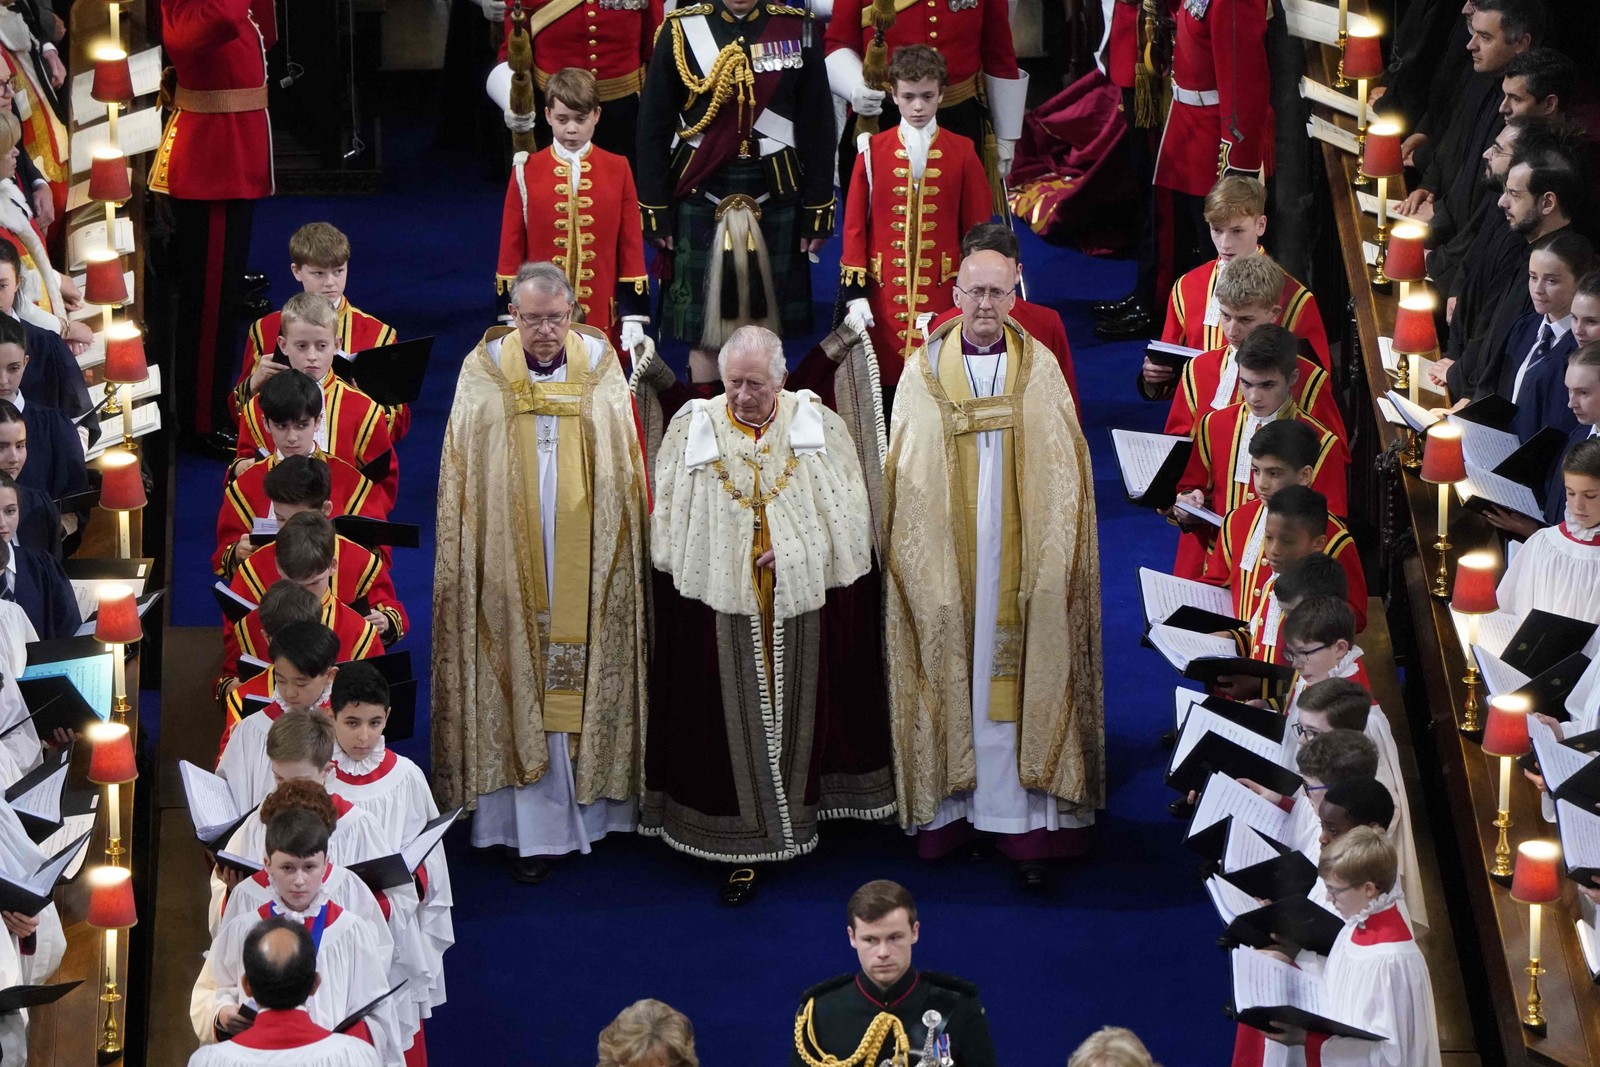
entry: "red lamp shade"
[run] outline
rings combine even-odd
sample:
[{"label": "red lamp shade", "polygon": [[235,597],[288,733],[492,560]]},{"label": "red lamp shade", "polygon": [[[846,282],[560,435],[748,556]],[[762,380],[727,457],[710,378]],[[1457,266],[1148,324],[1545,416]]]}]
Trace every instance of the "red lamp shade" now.
[{"label": "red lamp shade", "polygon": [[106,47],[99,52],[95,60],[91,92],[91,97],[98,102],[124,104],[131,102],[134,98],[130,67],[127,53],[121,49]]},{"label": "red lamp shade", "polygon": [[120,449],[107,450],[102,459],[102,481],[100,503],[101,507],[113,511],[129,511],[141,509],[148,503],[138,458],[133,452]]},{"label": "red lamp shade", "polygon": [[1523,841],[1518,847],[1511,889],[1511,897],[1518,902],[1529,904],[1545,904],[1557,901],[1561,898],[1560,849],[1556,842],[1547,840]]},{"label": "red lamp shade", "polygon": [[98,305],[121,305],[128,301],[129,297],[120,256],[110,249],[104,249],[92,254],[86,266],[86,278],[83,293],[84,301]]},{"label": "red lamp shade", "polygon": [[129,586],[113,583],[101,587],[98,594],[98,607],[94,636],[95,640],[107,644],[124,645],[138,642],[142,636],[141,624],[133,591]]},{"label": "red lamp shade", "polygon": [[1511,694],[1491,698],[1488,717],[1482,741],[1482,752],[1491,756],[1517,758],[1532,751],[1527,724],[1531,703],[1527,698]]},{"label": "red lamp shade", "polygon": [[1392,346],[1396,353],[1424,355],[1433,352],[1439,346],[1434,321],[1433,299],[1425,295],[1413,295],[1401,301],[1397,311]]},{"label": "red lamp shade", "polygon": [[124,929],[137,924],[137,918],[130,869],[113,866],[102,866],[89,871],[90,896],[86,920],[90,926],[101,929]]},{"label": "red lamp shade", "polygon": [[1401,148],[1401,127],[1392,121],[1381,121],[1373,124],[1368,131],[1361,162],[1362,173],[1371,178],[1395,178],[1403,174],[1403,166]]},{"label": "red lamp shade", "polygon": [[1343,68],[1345,76],[1352,79],[1373,79],[1381,76],[1385,71],[1378,32],[1375,26],[1352,27],[1348,35],[1343,56]]},{"label": "red lamp shade", "polygon": [[1496,570],[1496,558],[1492,553],[1480,551],[1464,554],[1458,561],[1458,567],[1453,588],[1451,607],[1458,612],[1466,614],[1486,614],[1498,610]]},{"label": "red lamp shade", "polygon": [[141,331],[130,323],[124,322],[113,325],[106,338],[106,360],[101,372],[105,381],[120,384],[136,384],[144,381],[150,376],[145,354]]},{"label": "red lamp shade", "polygon": [[92,747],[88,775],[90,781],[99,784],[121,784],[133,781],[138,777],[129,727],[124,723],[105,722],[92,725],[86,733]]},{"label": "red lamp shade", "polygon": [[107,149],[103,155],[99,152],[92,158],[88,194],[93,201],[122,203],[131,197],[131,181],[126,158],[122,153]]},{"label": "red lamp shade", "polygon": [[1441,422],[1429,428],[1426,438],[1422,468],[1420,474],[1422,480],[1432,483],[1454,483],[1466,479],[1461,431],[1459,427]]},{"label": "red lamp shade", "polygon": [[[1420,282],[1426,278],[1425,246],[1426,230],[1415,223],[1407,222],[1395,226],[1391,231],[1385,259],[1385,272],[1390,279],[1402,282]],[[1431,324],[1432,317],[1430,309],[1429,319]]]}]

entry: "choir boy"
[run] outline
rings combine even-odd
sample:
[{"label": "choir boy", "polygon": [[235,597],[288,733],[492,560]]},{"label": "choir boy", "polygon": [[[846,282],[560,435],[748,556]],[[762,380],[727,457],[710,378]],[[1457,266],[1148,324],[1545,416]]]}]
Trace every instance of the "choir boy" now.
[{"label": "choir boy", "polygon": [[72,637],[83,622],[76,594],[60,562],[46,553],[21,545],[16,537],[20,515],[20,489],[7,474],[0,473],[0,543],[5,549],[0,598],[12,600],[22,608],[39,636],[44,639]]},{"label": "choir boy", "polygon": [[1290,613],[1301,600],[1311,596],[1335,596],[1348,602],[1348,580],[1344,570],[1336,560],[1319,551],[1306,551],[1297,558],[1291,553],[1304,547],[1286,540],[1287,546],[1278,553],[1279,564],[1255,598],[1248,622],[1249,653],[1252,658],[1278,663],[1286,662],[1281,650],[1280,631],[1283,618]]},{"label": "choir boy", "polygon": [[[303,544],[299,539],[291,539],[290,545],[277,556],[282,576],[273,585],[287,582],[301,586],[314,595],[321,606],[319,621],[334,632],[339,641],[340,661],[368,658],[383,653],[382,637],[372,623],[337,598],[334,593],[332,552],[324,553],[320,546]],[[265,661],[271,638],[257,610],[253,610],[224,631],[223,671],[236,674],[239,657],[245,655]]]},{"label": "choir boy", "polygon": [[[321,599],[305,588],[287,580],[280,580],[269,587],[254,611],[265,646],[270,647],[272,636],[291,622],[304,621],[321,622],[323,607]],[[234,673],[226,673],[219,679],[216,694],[226,713],[221,748],[225,748],[229,732],[245,712],[246,703],[252,697],[264,700],[271,698],[275,681],[270,664],[242,680],[240,676],[247,673],[234,664]]]},{"label": "choir boy", "polygon": [[1351,779],[1375,777],[1378,765],[1377,749],[1371,740],[1358,730],[1332,729],[1307,739],[1295,754],[1295,767],[1305,784],[1293,796],[1286,796],[1247,779],[1240,779],[1241,783],[1292,815],[1286,843],[1314,859],[1318,853],[1322,802],[1329,787]]},{"label": "choir boy", "polygon": [[[1600,525],[1600,440],[1589,438],[1571,447],[1562,463],[1566,511],[1562,523],[1535,531],[1510,561],[1496,591],[1501,610],[1522,617],[1535,608],[1588,622],[1600,622]],[[1600,639],[1595,639],[1585,651],[1592,656]]]},{"label": "choir boy", "polygon": [[[248,467],[227,485],[217,524],[217,547],[212,557],[213,572],[227,578],[256,548],[250,537],[257,519],[271,518],[282,522],[301,510],[316,510],[330,517],[350,515],[386,520],[391,505],[387,495],[348,463],[322,450],[315,439],[321,422],[321,396],[314,396],[316,415],[308,430],[279,423],[274,436],[279,449],[270,457]],[[279,392],[276,386],[265,391],[270,394]],[[298,391],[293,384],[286,382],[291,392]]]},{"label": "choir boy", "polygon": [[408,617],[397,596],[383,557],[336,533],[333,523],[319,510],[303,510],[289,516],[280,516],[282,523],[277,539],[249,557],[238,569],[229,588],[246,599],[258,599],[281,575],[278,558],[280,552],[331,560],[333,599],[353,609],[365,605],[364,619],[376,630],[386,646],[396,643],[405,633]]}]

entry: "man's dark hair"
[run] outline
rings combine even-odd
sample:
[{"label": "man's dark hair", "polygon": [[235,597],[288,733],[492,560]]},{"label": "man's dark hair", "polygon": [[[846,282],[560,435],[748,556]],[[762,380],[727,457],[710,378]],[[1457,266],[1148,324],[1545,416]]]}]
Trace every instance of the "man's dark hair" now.
[{"label": "man's dark hair", "polygon": [[[244,941],[242,963],[244,975],[249,981],[252,997],[261,1008],[283,1011],[297,1009],[311,997],[316,985],[316,949],[308,932],[303,925],[280,916],[260,921],[251,928]],[[290,956],[276,963],[269,961],[261,944],[268,936],[281,931],[293,938],[296,948]]]},{"label": "man's dark hair", "polygon": [[876,922],[897,909],[905,909],[910,923],[917,923],[917,910],[915,902],[908,890],[897,882],[879,879],[866,883],[854,892],[847,903],[847,922],[853,930],[857,919],[866,922]]},{"label": "man's dark hair", "polygon": [[1297,602],[1311,596],[1335,596],[1345,600],[1348,596],[1348,579],[1343,568],[1336,560],[1322,553],[1312,553],[1286,567],[1274,580],[1274,592],[1280,602]]},{"label": "man's dark hair", "polygon": [[1581,278],[1589,272],[1594,263],[1595,253],[1594,246],[1588,238],[1569,227],[1557,231],[1539,244],[1538,250],[1556,257],[1562,261],[1576,278]]},{"label": "man's dark hair", "polygon": [[1239,344],[1235,358],[1239,368],[1255,371],[1277,370],[1286,380],[1298,368],[1298,339],[1292,331],[1278,324],[1265,324],[1257,328]]},{"label": "man's dark hair", "polygon": [[390,688],[382,673],[374,665],[358,660],[343,667],[335,678],[331,689],[330,706],[335,715],[344,707],[355,703],[375,705],[387,709],[391,706]]},{"label": "man's dark hair", "polygon": [[1296,759],[1300,774],[1314,778],[1329,787],[1357,778],[1375,778],[1378,764],[1378,756],[1375,744],[1359,730],[1336,729],[1313,737],[1300,747]]},{"label": "man's dark hair", "polygon": [[1325,714],[1332,728],[1364,731],[1373,705],[1371,693],[1363,686],[1347,678],[1330,677],[1306,687],[1296,702],[1301,709]]},{"label": "man's dark hair", "polygon": [[312,456],[287,456],[269,469],[263,479],[263,490],[273,503],[278,504],[319,508],[331,497],[331,474],[328,464],[322,459]]},{"label": "man's dark hair", "polygon": [[1321,453],[1321,441],[1315,431],[1307,424],[1297,419],[1280,419],[1268,423],[1259,429],[1252,438],[1248,448],[1251,457],[1257,459],[1270,457],[1282,460],[1295,470],[1315,465]]},{"label": "man's dark hair", "polygon": [[1513,57],[1501,74],[1504,79],[1524,77],[1529,95],[1541,102],[1548,97],[1555,96],[1558,100],[1558,112],[1564,112],[1569,108],[1577,79],[1576,63],[1563,53],[1549,47],[1535,47]]},{"label": "man's dark hair", "polygon": [[1546,129],[1537,130],[1531,125],[1523,129],[1517,140],[1510,168],[1525,166],[1529,167],[1528,192],[1536,200],[1548,193],[1554,193],[1562,213],[1570,219],[1578,219],[1586,214],[1590,193],[1586,149],[1574,128],[1563,124],[1546,124]]},{"label": "man's dark hair", "polygon": [[0,315],[0,345],[15,345],[23,349],[26,353],[26,334],[21,322],[7,315]]},{"label": "man's dark hair", "polygon": [[1342,639],[1353,645],[1356,637],[1354,611],[1343,597],[1325,596],[1313,596],[1302,599],[1283,618],[1280,631],[1280,643],[1318,644],[1331,645]]},{"label": "man's dark hair", "polygon": [[288,623],[272,635],[269,646],[269,657],[273,662],[282,659],[307,676],[313,677],[324,674],[337,664],[340,649],[339,640],[332,630],[319,622],[300,621]]},{"label": "man's dark hair", "polygon": [[1479,12],[1494,12],[1500,15],[1502,35],[1509,42],[1518,40],[1528,35],[1534,45],[1545,39],[1547,16],[1545,7],[1541,0],[1475,0],[1474,7]]},{"label": "man's dark hair", "polygon": [[1302,485],[1292,485],[1281,488],[1266,505],[1269,516],[1279,516],[1280,520],[1292,523],[1312,538],[1325,534],[1328,519],[1327,500],[1321,492]]},{"label": "man's dark hair", "polygon": [[1013,260],[1020,260],[1020,243],[1016,235],[1006,226],[998,223],[984,222],[971,227],[962,238],[961,251],[963,258],[967,257],[978,251],[991,250]]},{"label": "man's dark hair", "polygon": [[1362,777],[1342,781],[1327,790],[1324,799],[1326,805],[1337,806],[1345,811],[1355,826],[1373,826],[1383,831],[1387,830],[1394,817],[1395,805],[1394,799],[1385,786],[1374,777]]},{"label": "man's dark hair", "polygon": [[0,248],[0,264],[10,264],[18,276],[20,285],[21,269],[21,260],[20,255],[15,246],[8,241],[0,241],[6,247]]},{"label": "man's dark hair", "polygon": [[268,379],[258,394],[262,415],[268,422],[285,423],[318,418],[323,412],[324,400],[322,390],[318,383],[307,375],[299,372],[283,371]]},{"label": "man's dark hair", "polygon": [[265,855],[269,857],[278,852],[298,859],[305,859],[327,851],[330,834],[328,826],[312,812],[303,808],[286,808],[274,814],[265,829]]}]

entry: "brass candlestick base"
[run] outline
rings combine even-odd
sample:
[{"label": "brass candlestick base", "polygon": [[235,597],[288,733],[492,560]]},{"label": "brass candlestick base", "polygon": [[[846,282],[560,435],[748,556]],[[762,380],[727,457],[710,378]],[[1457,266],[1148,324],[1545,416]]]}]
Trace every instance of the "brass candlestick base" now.
[{"label": "brass candlestick base", "polygon": [[1352,187],[1365,189],[1372,184],[1372,179],[1361,169],[1360,162],[1364,157],[1364,150],[1367,137],[1364,129],[1357,132],[1357,147],[1356,158],[1358,162],[1355,176],[1352,180]]},{"label": "brass candlestick base", "polygon": [[120,866],[121,857],[126,853],[119,835],[110,837],[105,852],[107,865]]},{"label": "brass candlestick base", "polygon": [[[1377,254],[1373,268],[1372,281],[1373,285],[1386,287],[1391,284],[1390,280],[1386,275],[1385,270],[1389,232],[1387,226],[1380,226],[1375,237],[1375,243],[1377,247]],[[1405,358],[1404,362],[1409,365],[1409,359]]]},{"label": "brass candlestick base", "polygon": [[111,712],[112,722],[125,722],[127,715],[131,709],[131,705],[124,694],[115,695]]},{"label": "brass candlestick base", "polygon": [[1541,966],[1539,957],[1531,957],[1525,970],[1530,979],[1525,1009],[1521,1022],[1524,1027],[1543,1034],[1546,1027],[1546,1020],[1542,1013],[1542,1001],[1538,986],[1538,976],[1545,972]]},{"label": "brass candlestick base", "polygon": [[1507,882],[1512,876],[1511,851],[1508,839],[1508,831],[1512,821],[1508,810],[1498,811],[1493,823],[1499,832],[1495,852],[1495,858],[1490,869],[1490,876],[1498,881]]},{"label": "brass candlestick base", "polygon": [[1477,692],[1480,678],[1479,671],[1471,659],[1471,653],[1469,649],[1467,673],[1462,679],[1467,688],[1463,709],[1463,718],[1459,727],[1462,733],[1473,734],[1481,733],[1483,726],[1480,716],[1481,706]]},{"label": "brass candlestick base", "polygon": [[1396,377],[1395,388],[1397,392],[1410,392],[1410,356],[1405,354],[1396,354]]},{"label": "brass candlestick base", "polygon": [[1448,568],[1448,551],[1452,546],[1445,534],[1441,533],[1440,537],[1434,544],[1434,549],[1439,552],[1439,565],[1434,577],[1432,595],[1437,598],[1448,599],[1450,595]]},{"label": "brass candlestick base", "polygon": [[1340,54],[1340,58],[1337,67],[1334,88],[1347,88],[1350,84],[1344,73],[1344,57],[1348,36],[1347,31],[1338,33],[1337,46]]},{"label": "brass candlestick base", "polygon": [[1421,433],[1412,432],[1407,450],[1402,455],[1402,464],[1406,469],[1414,471],[1420,470],[1422,463]]},{"label": "brass candlestick base", "polygon": [[114,982],[107,982],[100,999],[105,1006],[105,1020],[97,1053],[98,1061],[105,1064],[122,1056],[123,1048],[116,1016],[118,1002],[122,999]]}]

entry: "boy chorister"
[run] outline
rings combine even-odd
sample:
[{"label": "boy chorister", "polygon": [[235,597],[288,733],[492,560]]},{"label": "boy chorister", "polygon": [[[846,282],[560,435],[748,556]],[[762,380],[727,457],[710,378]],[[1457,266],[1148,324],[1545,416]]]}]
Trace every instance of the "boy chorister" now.
[{"label": "boy chorister", "polygon": [[1266,662],[1286,663],[1281,640],[1281,623],[1303,600],[1316,596],[1331,596],[1347,600],[1348,584],[1344,571],[1335,560],[1319,551],[1309,550],[1302,545],[1297,550],[1306,553],[1291,562],[1281,561],[1281,568],[1267,578],[1254,599],[1254,606],[1247,620],[1250,657]]},{"label": "boy chorister", "polygon": [[[1590,438],[1573,445],[1561,463],[1566,506],[1563,520],[1557,526],[1545,527],[1532,534],[1508,564],[1496,591],[1501,611],[1522,617],[1535,608],[1587,622],[1600,622],[1600,523],[1600,439]],[[1600,636],[1591,639],[1584,652],[1593,657],[1600,640]]]},{"label": "boy chorister", "polygon": [[[291,551],[279,556],[283,574],[268,591],[283,583],[299,585],[317,597],[319,605],[318,621],[336,636],[339,648],[339,663],[383,654],[382,636],[371,623],[337,598],[332,588],[333,566],[331,553],[323,554],[316,545],[303,548],[297,543]],[[270,636],[258,607],[224,630],[223,670],[236,675],[241,655],[263,661],[270,646]]]},{"label": "boy chorister", "polygon": [[[1196,427],[1193,448],[1177,489],[1184,499],[1224,514],[1255,497],[1248,448],[1257,431],[1272,421],[1290,419],[1306,422],[1319,435],[1319,450],[1311,484],[1327,498],[1329,512],[1346,513],[1348,452],[1335,435],[1298,407],[1292,394],[1298,381],[1296,338],[1281,326],[1261,326],[1243,342],[1236,356],[1243,401],[1204,415]],[[1183,528],[1173,573],[1192,580],[1200,578],[1215,529],[1173,508],[1168,515]]]},{"label": "boy chorister", "polygon": [[[256,548],[249,538],[258,517],[283,521],[302,510],[316,510],[329,517],[349,515],[387,520],[390,504],[385,494],[350,464],[315,447],[315,428],[320,422],[320,392],[315,397],[318,414],[306,430],[294,430],[285,422],[274,423],[269,411],[268,423],[274,426],[279,452],[248,467],[226,487],[217,525],[217,548],[212,557],[213,572],[228,577]],[[305,452],[286,452],[291,442]],[[296,386],[287,391],[301,392]]]},{"label": "boy chorister", "polygon": [[961,240],[971,227],[990,219],[992,198],[984,168],[970,139],[940,127],[936,117],[945,91],[947,72],[944,56],[929,46],[918,44],[896,48],[888,67],[888,79],[901,120],[897,127],[873,135],[855,161],[849,183],[841,258],[841,289],[850,315],[869,327],[884,388],[896,384],[908,354],[922,339],[915,323],[922,314],[936,315],[953,306],[952,286],[962,259]]},{"label": "boy chorister", "polygon": [[[62,962],[67,942],[56,906],[53,901],[32,917],[15,911],[0,912],[4,928],[0,935],[0,988],[46,983]],[[20,878],[36,872],[47,858],[33,842],[9,804],[0,800],[0,867]],[[0,1056],[7,1062],[22,1064],[29,1062],[27,1032],[28,1012],[0,1014]]]},{"label": "boy chorister", "polygon": [[[269,409],[298,408],[296,421],[310,423],[317,446],[359,467],[368,464],[393,448],[385,410],[364,394],[340,380],[332,371],[332,360],[337,357],[337,315],[327,298],[305,291],[290,298],[280,313],[279,349],[295,373],[276,373],[242,407],[234,473],[276,451],[275,436],[267,415]],[[390,502],[397,498],[398,462],[391,454],[388,473],[379,483]],[[317,412],[302,379],[322,393],[321,424],[316,425]],[[298,387],[282,394],[276,388]]]},{"label": "boy chorister", "polygon": [[329,518],[320,511],[305,510],[284,518],[276,540],[253,554],[238,569],[229,588],[247,599],[258,599],[280,576],[279,553],[297,556],[311,564],[330,557],[332,570],[331,588],[335,599],[349,607],[366,609],[358,612],[376,629],[387,647],[405,634],[409,618],[395,591],[389,572],[381,556],[337,534]]},{"label": "boy chorister", "polygon": [[[394,328],[352,306],[344,295],[349,276],[351,247],[347,236],[327,222],[313,222],[300,227],[290,238],[291,273],[305,292],[319,294],[328,300],[337,314],[336,334],[338,350],[349,355],[397,341]],[[271,361],[281,329],[281,311],[274,311],[255,322],[248,331],[240,378],[229,397],[230,413],[239,418],[249,399],[273,375],[286,368]],[[409,429],[410,411],[404,404],[387,410],[391,440],[399,441]]]},{"label": "boy chorister", "polygon": [[549,260],[564,271],[576,295],[587,325],[607,333],[626,363],[644,339],[643,326],[649,322],[649,289],[636,187],[628,159],[591,143],[601,112],[600,88],[592,72],[570,66],[551,75],[543,89],[546,118],[555,136],[551,145],[530,155],[518,154],[505,198],[496,279],[497,291],[506,293],[524,262]]}]

